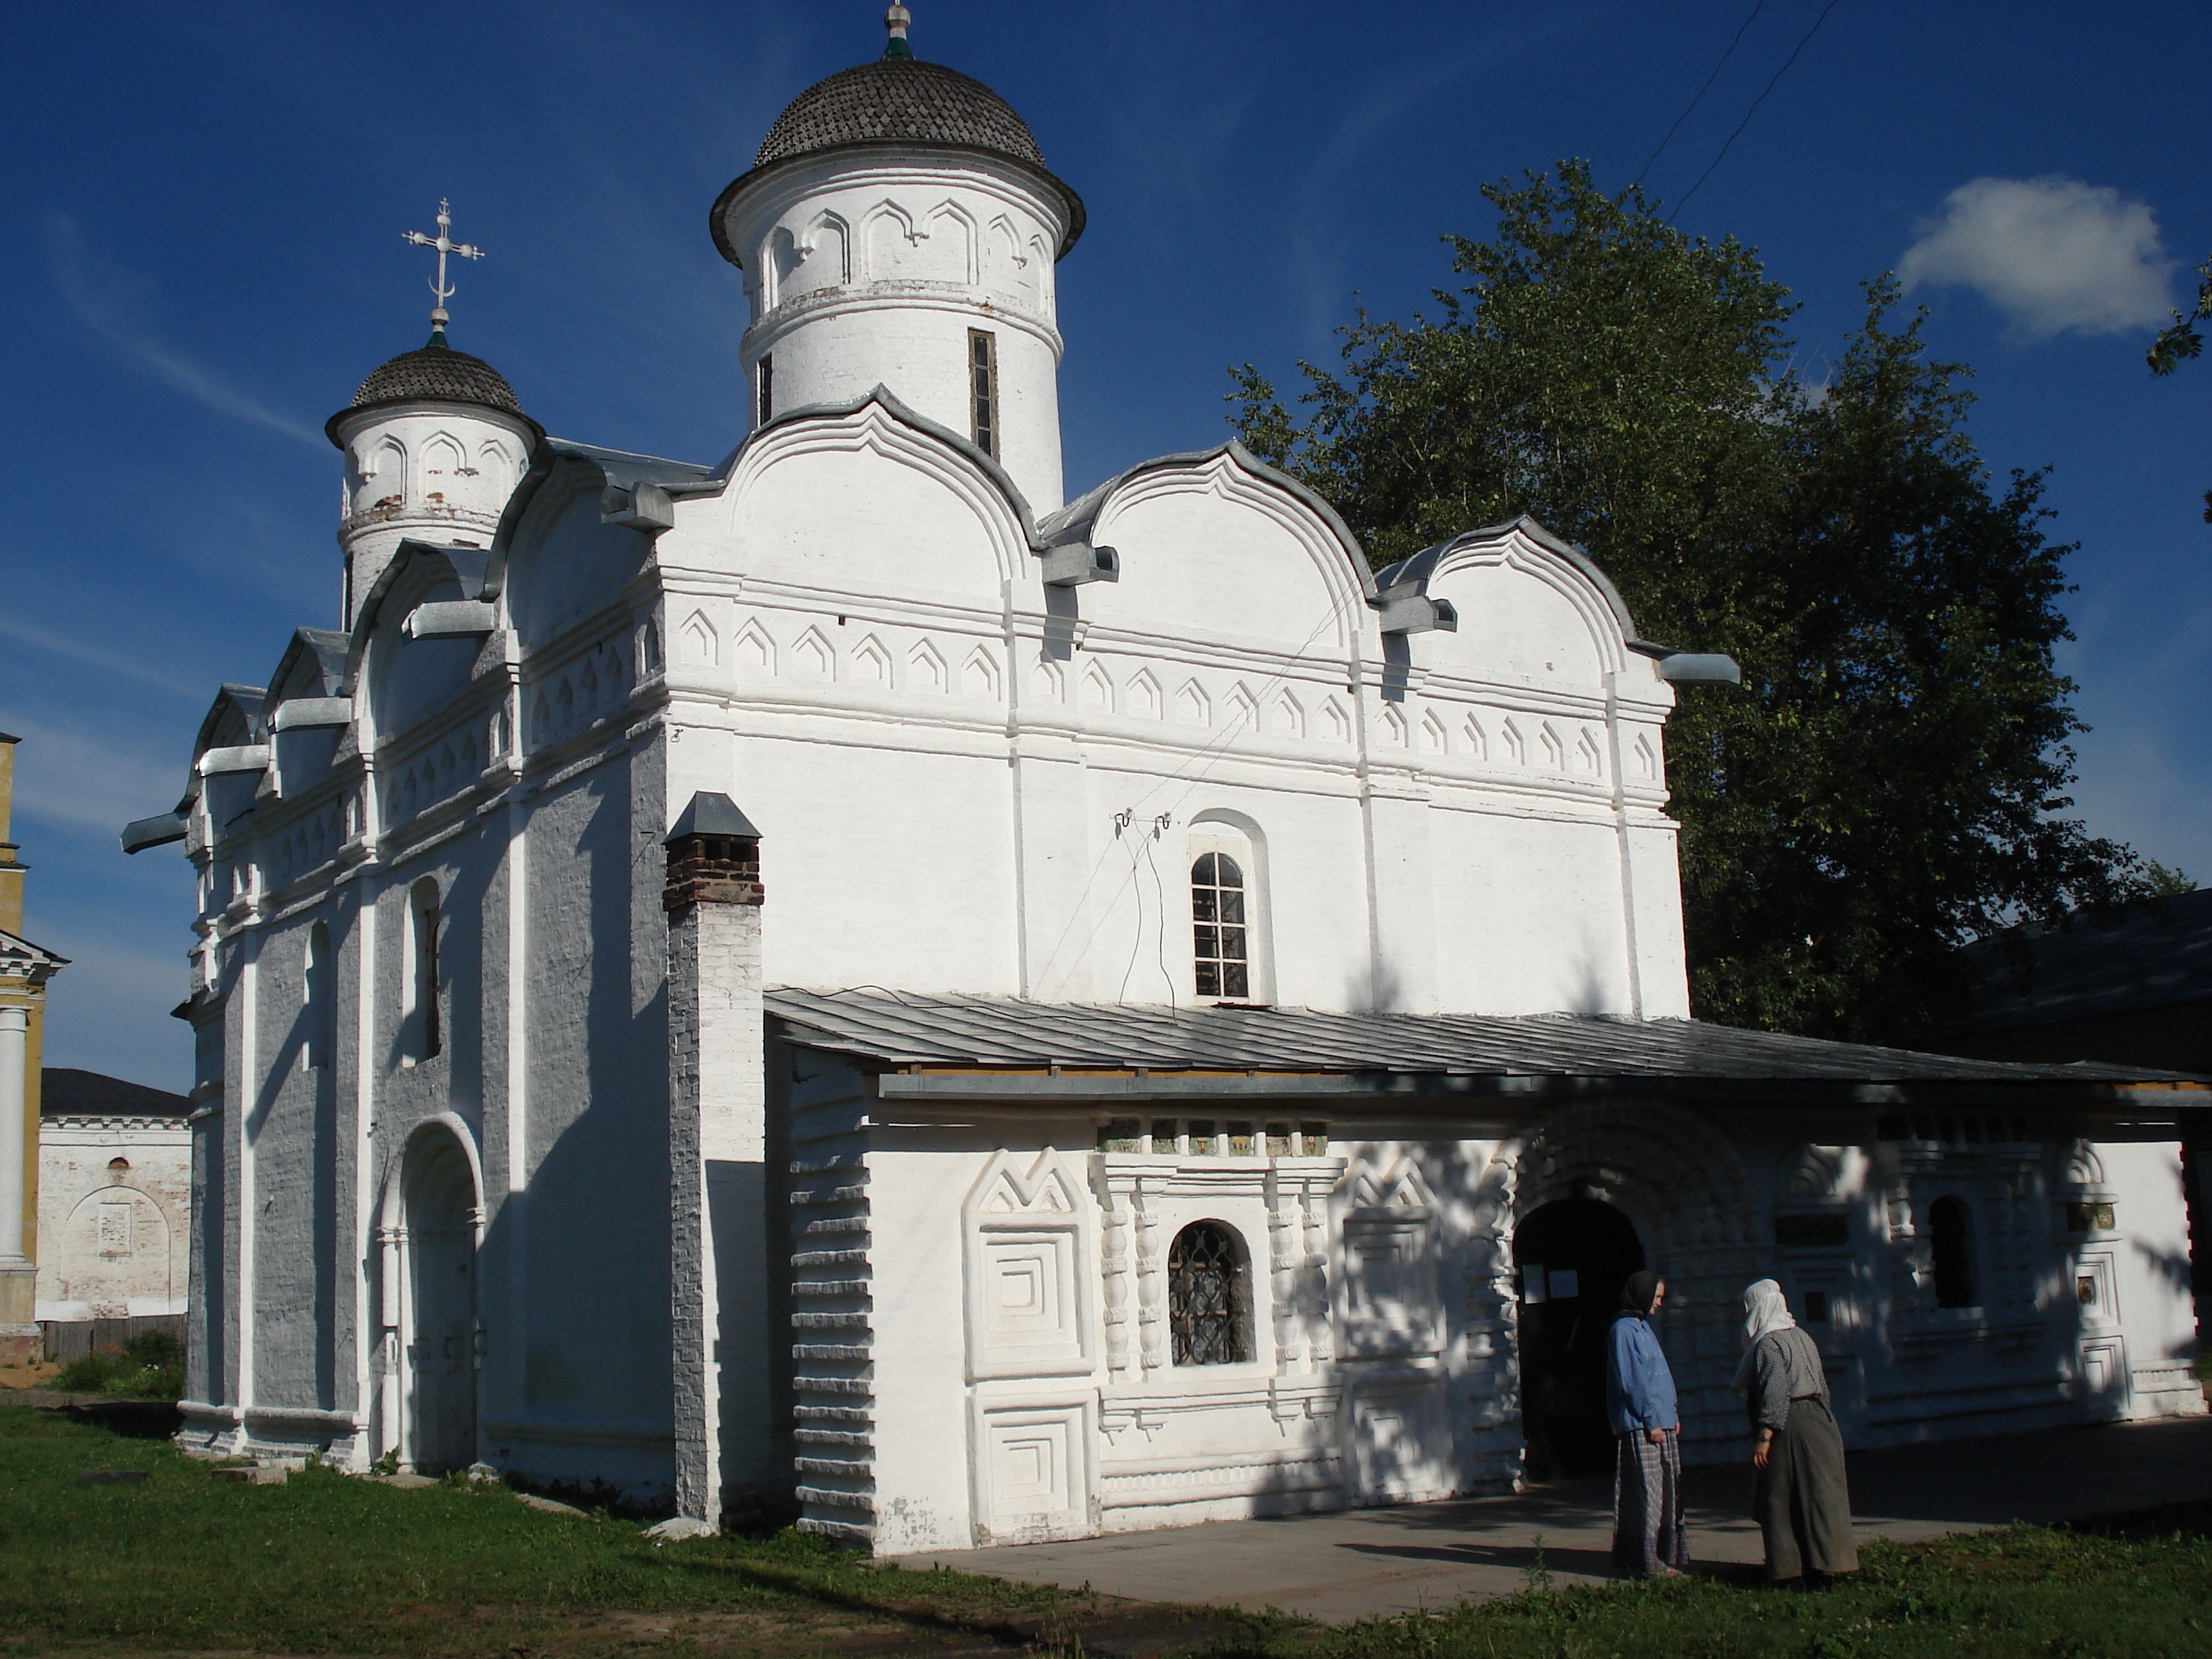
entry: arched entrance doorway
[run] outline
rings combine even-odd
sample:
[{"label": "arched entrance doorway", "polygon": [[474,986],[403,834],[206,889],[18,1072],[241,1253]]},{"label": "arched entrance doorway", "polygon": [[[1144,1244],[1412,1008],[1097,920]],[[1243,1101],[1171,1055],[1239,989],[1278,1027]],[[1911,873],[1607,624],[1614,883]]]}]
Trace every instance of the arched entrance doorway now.
[{"label": "arched entrance doorway", "polygon": [[423,1134],[408,1152],[401,1189],[401,1291],[405,1299],[400,1322],[403,1385],[401,1462],[417,1472],[437,1473],[464,1468],[475,1462],[477,1437],[474,1346],[477,1193],[468,1157],[450,1133],[439,1131]]},{"label": "arched entrance doorway", "polygon": [[1615,1451],[1606,1411],[1607,1336],[1626,1279],[1645,1265],[1644,1249],[1632,1224],[1619,1209],[1593,1198],[1569,1198],[1546,1204],[1522,1219],[1513,1235],[1513,1255],[1521,1288],[1518,1349],[1527,1474],[1536,1480],[1598,1474],[1611,1468]]}]

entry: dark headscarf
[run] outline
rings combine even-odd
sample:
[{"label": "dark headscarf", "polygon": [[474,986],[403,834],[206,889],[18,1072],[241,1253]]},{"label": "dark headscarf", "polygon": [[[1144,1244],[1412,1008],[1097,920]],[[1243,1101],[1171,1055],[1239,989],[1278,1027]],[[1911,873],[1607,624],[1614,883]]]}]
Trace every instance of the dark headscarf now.
[{"label": "dark headscarf", "polygon": [[1623,1288],[1620,1310],[1622,1314],[1647,1319],[1651,1314],[1656,1296],[1664,1277],[1656,1272],[1646,1270],[1635,1273],[1629,1277]]}]

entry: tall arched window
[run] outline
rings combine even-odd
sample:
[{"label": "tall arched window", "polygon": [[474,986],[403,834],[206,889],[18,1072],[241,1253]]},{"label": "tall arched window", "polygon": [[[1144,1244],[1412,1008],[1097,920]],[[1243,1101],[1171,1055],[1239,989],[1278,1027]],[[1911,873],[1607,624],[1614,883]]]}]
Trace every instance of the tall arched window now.
[{"label": "tall arched window", "polygon": [[1242,864],[1228,851],[1208,851],[1199,854],[1191,869],[1195,988],[1198,996],[1237,1000],[1250,999],[1250,959],[1247,873]]},{"label": "tall arched window", "polygon": [[1262,1004],[1274,1001],[1277,992],[1272,966],[1267,848],[1258,826],[1242,816],[1208,809],[1195,814],[1188,829],[1185,855],[1189,861],[1193,951],[1191,987],[1198,1000]]},{"label": "tall arched window", "polygon": [[1252,1358],[1249,1273],[1243,1246],[1233,1231],[1219,1222],[1201,1221],[1183,1228],[1174,1239],[1169,1255],[1169,1294],[1173,1362],[1180,1366],[1247,1362]]},{"label": "tall arched window", "polygon": [[440,894],[434,878],[425,877],[416,884],[410,894],[410,913],[411,955],[409,1014],[414,1026],[415,1057],[424,1060],[438,1055],[442,1051],[442,1024],[440,1000]]},{"label": "tall arched window", "polygon": [[1965,1200],[1954,1194],[1936,1198],[1929,1209],[1932,1266],[1938,1304],[1941,1308],[1968,1308],[1978,1305],[1974,1282],[1971,1212]]}]

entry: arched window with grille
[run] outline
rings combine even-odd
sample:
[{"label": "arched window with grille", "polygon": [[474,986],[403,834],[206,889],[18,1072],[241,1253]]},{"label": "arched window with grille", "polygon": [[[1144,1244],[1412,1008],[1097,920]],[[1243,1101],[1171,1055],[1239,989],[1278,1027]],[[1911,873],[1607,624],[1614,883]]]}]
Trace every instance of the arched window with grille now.
[{"label": "arched window with grille", "polygon": [[1955,1195],[1936,1197],[1929,1209],[1932,1269],[1939,1308],[1969,1308],[1979,1305],[1975,1286],[1971,1210],[1964,1199]]},{"label": "arched window with grille", "polygon": [[1185,1227],[1175,1237],[1169,1255],[1169,1296],[1173,1363],[1180,1366],[1245,1363],[1252,1358],[1249,1276],[1245,1252],[1235,1231],[1217,1221],[1200,1221]]}]

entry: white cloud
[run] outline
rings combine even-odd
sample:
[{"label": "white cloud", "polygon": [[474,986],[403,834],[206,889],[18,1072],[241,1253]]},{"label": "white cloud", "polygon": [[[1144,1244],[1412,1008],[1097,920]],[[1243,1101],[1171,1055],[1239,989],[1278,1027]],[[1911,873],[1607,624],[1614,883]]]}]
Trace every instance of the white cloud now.
[{"label": "white cloud", "polygon": [[58,291],[82,323],[104,338],[129,364],[215,412],[273,429],[323,452],[325,447],[322,434],[307,425],[274,410],[161,343],[141,317],[140,297],[119,272],[100,263],[87,247],[79,225],[64,215],[50,216],[46,240],[51,273]]},{"label": "white cloud", "polygon": [[167,672],[135,654],[106,649],[69,635],[25,622],[17,617],[0,614],[0,637],[52,655],[137,680],[192,699],[208,693],[206,684]]},{"label": "white cloud", "polygon": [[2150,205],[2125,198],[2114,189],[2049,174],[2032,179],[1977,179],[1949,193],[1942,218],[1922,225],[1923,235],[1905,252],[1899,269],[1905,285],[1965,286],[1981,294],[2005,314],[2015,337],[2039,341],[2070,331],[2088,335],[2118,333],[2164,324],[2170,311],[2169,277],[2179,262],[2166,256]]},{"label": "white cloud", "polygon": [[89,831],[110,842],[125,823],[161,812],[173,805],[189,782],[188,753],[161,744],[125,716],[117,716],[111,726],[47,721],[15,713],[6,716],[9,729],[23,740],[17,749],[14,807],[18,817],[61,829]]},{"label": "white cloud", "polygon": [[72,959],[49,983],[44,1060],[46,1066],[78,1067],[183,1093],[191,1088],[193,1068],[190,1029],[167,1016],[189,988],[185,952],[191,938],[179,920],[167,949],[122,936],[70,929],[51,946]]}]

